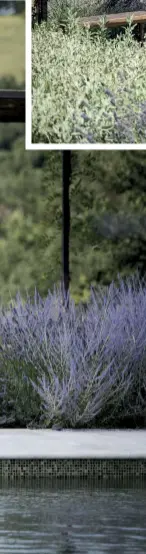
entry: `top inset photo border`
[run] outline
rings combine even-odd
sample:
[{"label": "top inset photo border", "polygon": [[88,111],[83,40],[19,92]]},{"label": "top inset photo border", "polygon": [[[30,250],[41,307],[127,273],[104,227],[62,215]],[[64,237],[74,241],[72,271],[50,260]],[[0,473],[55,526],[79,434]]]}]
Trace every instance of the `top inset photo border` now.
[{"label": "top inset photo border", "polygon": [[26,0],[26,149],[44,149],[48,150],[73,149],[145,149],[146,143],[146,0],[76,0],[31,0]]}]

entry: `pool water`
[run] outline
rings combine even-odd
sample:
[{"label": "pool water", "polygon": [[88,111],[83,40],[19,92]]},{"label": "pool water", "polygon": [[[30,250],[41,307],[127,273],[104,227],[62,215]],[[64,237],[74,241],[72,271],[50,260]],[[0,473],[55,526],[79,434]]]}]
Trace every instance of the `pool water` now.
[{"label": "pool water", "polygon": [[25,482],[9,484],[5,482],[0,482],[0,554],[78,554],[146,554],[146,482],[116,483],[101,485],[99,481],[76,479],[65,480],[61,479],[51,480],[40,479],[39,481],[33,480]]}]

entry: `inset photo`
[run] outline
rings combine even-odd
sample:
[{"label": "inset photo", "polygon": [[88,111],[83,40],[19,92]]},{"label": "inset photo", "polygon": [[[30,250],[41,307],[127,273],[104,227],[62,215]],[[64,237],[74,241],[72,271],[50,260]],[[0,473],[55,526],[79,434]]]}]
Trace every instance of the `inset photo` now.
[{"label": "inset photo", "polygon": [[59,145],[63,148],[67,145],[76,147],[85,145],[101,147],[105,145],[146,144],[146,0],[72,0],[32,0],[32,5],[26,1],[27,16],[26,21],[26,92],[27,96],[26,143],[26,148],[41,147],[48,149]]}]

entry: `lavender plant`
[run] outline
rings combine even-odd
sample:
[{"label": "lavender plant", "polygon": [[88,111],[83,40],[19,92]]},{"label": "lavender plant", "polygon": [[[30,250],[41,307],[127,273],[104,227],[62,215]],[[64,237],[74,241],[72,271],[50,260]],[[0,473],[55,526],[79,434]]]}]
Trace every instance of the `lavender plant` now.
[{"label": "lavender plant", "polygon": [[[24,306],[19,295],[16,304],[8,315],[3,313],[0,325],[1,346],[0,351],[1,377],[3,381],[3,388],[0,405],[1,409],[2,417],[18,417],[29,425],[36,419],[41,425],[50,427],[54,424],[60,424],[65,427],[76,427],[89,426],[96,420],[107,424],[127,415],[143,415],[146,405],[146,377],[145,364],[146,336],[145,315],[146,303],[146,290],[141,283],[135,288],[133,279],[132,284],[121,281],[118,288],[113,282],[105,294],[98,294],[98,299],[92,288],[89,305],[85,314],[81,308],[76,311],[73,300],[69,299],[69,310],[65,310],[61,289],[57,291],[54,286],[54,294],[49,293],[46,299],[42,300],[36,291],[33,304],[28,297]],[[2,412],[5,406],[5,414]]]}]

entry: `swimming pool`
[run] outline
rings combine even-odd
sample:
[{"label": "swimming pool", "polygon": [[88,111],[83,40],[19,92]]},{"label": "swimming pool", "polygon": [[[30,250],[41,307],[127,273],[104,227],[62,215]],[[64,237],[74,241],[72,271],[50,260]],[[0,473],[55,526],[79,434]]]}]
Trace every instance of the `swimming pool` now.
[{"label": "swimming pool", "polygon": [[131,480],[110,482],[105,485],[99,483],[98,479],[66,478],[29,479],[24,481],[16,480],[13,484],[2,478],[0,484],[0,554],[50,554],[144,554],[146,550],[146,480],[131,478]]}]

